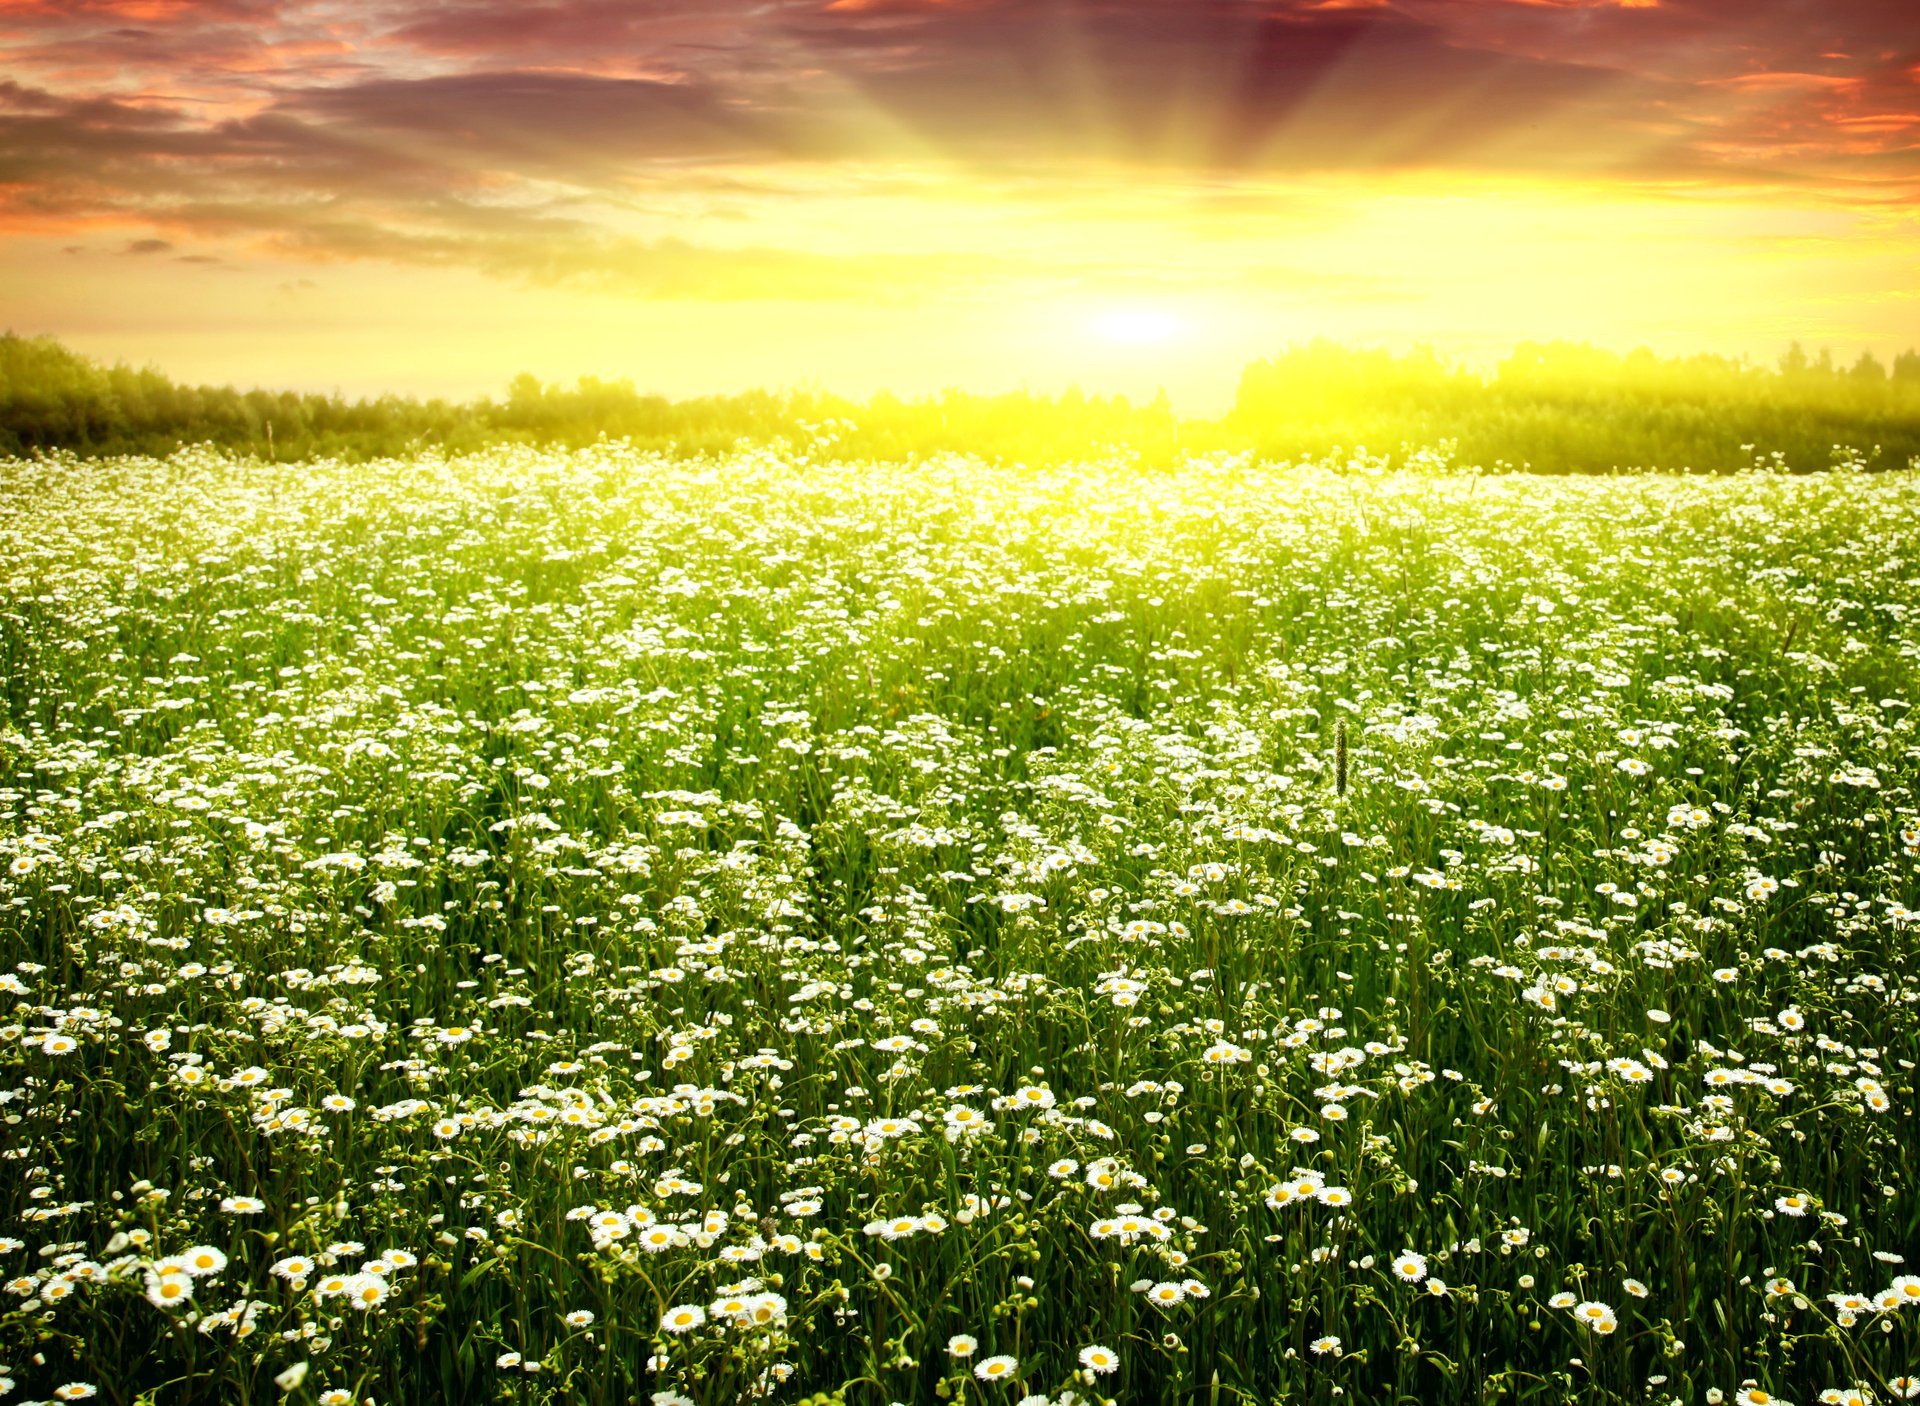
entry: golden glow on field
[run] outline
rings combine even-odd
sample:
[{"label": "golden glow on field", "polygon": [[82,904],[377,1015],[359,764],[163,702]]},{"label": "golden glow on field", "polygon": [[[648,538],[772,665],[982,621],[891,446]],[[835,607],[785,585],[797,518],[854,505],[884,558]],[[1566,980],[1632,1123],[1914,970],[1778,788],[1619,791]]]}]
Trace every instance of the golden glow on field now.
[{"label": "golden glow on field", "polygon": [[592,258],[564,264],[554,250],[501,248],[499,268],[305,253],[281,241],[236,237],[190,246],[214,261],[193,264],[65,251],[72,237],[20,232],[0,268],[0,301],[17,331],[56,331],[87,354],[155,363],[189,380],[456,395],[495,393],[520,369],[549,380],[612,375],[673,395],[809,384],[851,394],[1026,387],[1151,395],[1163,386],[1182,410],[1206,414],[1226,404],[1244,363],[1314,336],[1488,360],[1530,337],[1773,358],[1793,339],[1890,354],[1912,336],[1915,213],[1798,205],[1756,194],[1626,193],[1581,182],[1378,174],[1215,185],[1169,176],[1015,183],[896,165],[836,174],[744,172],[720,222],[707,201],[663,200],[644,211],[604,211],[608,237]]}]

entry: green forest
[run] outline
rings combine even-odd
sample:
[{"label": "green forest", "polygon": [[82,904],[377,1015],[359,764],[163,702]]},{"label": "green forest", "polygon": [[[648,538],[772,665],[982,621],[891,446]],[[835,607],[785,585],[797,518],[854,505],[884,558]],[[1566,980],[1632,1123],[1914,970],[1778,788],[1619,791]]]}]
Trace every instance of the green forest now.
[{"label": "green forest", "polygon": [[1848,363],[1795,346],[1772,367],[1711,354],[1667,359],[1643,350],[1624,355],[1565,342],[1523,344],[1489,371],[1474,370],[1422,349],[1403,355],[1313,342],[1246,366],[1229,412],[1211,421],[1177,417],[1163,394],[1143,403],[1115,395],[947,392],[913,400],[882,393],[861,402],[817,391],[768,391],[674,399],[637,389],[631,381],[584,378],[570,386],[519,375],[500,397],[461,402],[392,396],[353,400],[312,393],[179,384],[157,369],[101,364],[46,337],[0,336],[0,453],[157,454],[194,442],[291,461],[320,455],[360,459],[439,448],[455,453],[503,443],[579,446],[610,438],[690,456],[774,441],[851,458],[904,459],[949,451],[1033,464],[1125,452],[1159,463],[1185,452],[1239,451],[1274,460],[1363,453],[1380,460],[1554,472],[1812,470],[1838,462],[1896,468],[1920,458],[1920,352],[1906,351],[1887,365],[1868,353]]}]

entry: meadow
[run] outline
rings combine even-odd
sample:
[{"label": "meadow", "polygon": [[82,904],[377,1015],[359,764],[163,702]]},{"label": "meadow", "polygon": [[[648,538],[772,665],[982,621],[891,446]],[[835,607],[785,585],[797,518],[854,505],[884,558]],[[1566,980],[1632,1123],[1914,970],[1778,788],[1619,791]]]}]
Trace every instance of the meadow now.
[{"label": "meadow", "polygon": [[1920,1396],[1920,980],[1919,473],[1532,476],[1210,456],[1162,470],[1116,460],[1018,470],[951,455],[904,463],[804,461],[770,449],[688,459],[614,446],[287,464],[224,455],[0,461],[0,1386],[16,1400],[186,1403],[1026,1403],[1876,1402]]}]

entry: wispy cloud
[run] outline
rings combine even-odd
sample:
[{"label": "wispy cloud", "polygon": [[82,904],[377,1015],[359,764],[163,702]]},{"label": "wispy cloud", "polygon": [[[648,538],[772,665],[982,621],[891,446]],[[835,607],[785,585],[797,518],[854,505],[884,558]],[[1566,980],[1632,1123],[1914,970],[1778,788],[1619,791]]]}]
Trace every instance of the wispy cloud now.
[{"label": "wispy cloud", "polygon": [[1764,189],[1816,204],[1901,209],[1920,201],[1920,29],[1906,0],[765,0],[0,0],[0,236],[30,232],[200,262],[251,248],[278,258],[462,267],[532,284],[583,283],[659,298],[904,298],[1039,277],[1033,254],[981,230],[946,242],[928,218],[891,243],[859,211],[893,203],[917,180],[1046,192],[1184,182],[1197,202],[1225,211],[1242,182],[1268,189],[1314,173],[1461,173],[1490,178],[1551,178],[1709,198]]}]

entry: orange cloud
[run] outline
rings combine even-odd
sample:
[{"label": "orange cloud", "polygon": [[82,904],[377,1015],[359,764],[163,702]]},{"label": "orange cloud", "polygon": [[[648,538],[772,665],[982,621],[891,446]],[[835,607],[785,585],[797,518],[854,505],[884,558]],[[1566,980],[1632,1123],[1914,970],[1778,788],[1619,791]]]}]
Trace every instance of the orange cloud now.
[{"label": "orange cloud", "polygon": [[[1207,232],[1319,214],[1275,215],[1271,190],[1436,179],[1468,188],[1527,180],[1634,201],[1653,190],[1687,202],[1736,202],[1760,192],[1790,208],[1898,211],[1920,203],[1920,39],[1910,0],[1829,0],[1817,10],[1717,0],[763,0],[0,0],[0,240],[83,238],[93,249],[164,240],[163,260],[221,257],[462,270],[509,282],[618,289],[645,298],[889,300],[914,287],[1040,286],[1050,276],[1117,281],[1086,254],[1063,210],[1111,206],[1145,229],[1181,205],[1140,191],[1179,190]],[[1115,236],[1127,278],[1191,279],[1177,248]],[[1003,214],[1036,209],[1029,247],[1009,252]]]}]

